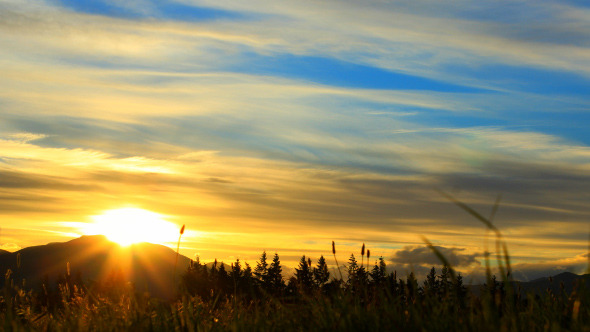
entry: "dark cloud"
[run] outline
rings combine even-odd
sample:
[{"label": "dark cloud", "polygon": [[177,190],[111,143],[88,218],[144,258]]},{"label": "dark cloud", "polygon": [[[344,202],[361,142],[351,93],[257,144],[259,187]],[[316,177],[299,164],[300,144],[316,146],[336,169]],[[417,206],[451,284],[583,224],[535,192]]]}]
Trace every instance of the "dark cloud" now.
[{"label": "dark cloud", "polygon": [[[431,249],[426,246],[405,246],[404,248],[397,251],[394,254],[390,259],[392,263],[404,265],[426,265],[428,266],[441,265],[441,262]],[[454,248],[450,248],[439,246],[434,246],[449,262],[455,268],[466,267],[475,264],[479,265],[480,263],[476,258],[480,254],[466,254],[462,252],[466,249]]]},{"label": "dark cloud", "polygon": [[557,162],[544,164],[539,162],[522,160],[512,160],[504,158],[503,160],[496,160],[487,162],[479,167],[480,171],[477,175],[456,173],[439,177],[439,181],[448,185],[470,191],[479,191],[483,190],[495,192],[507,192],[525,195],[538,194],[540,190],[549,192],[560,191],[565,192],[569,190],[586,188],[590,183],[590,175],[575,165],[565,165]]},{"label": "dark cloud", "polygon": [[100,187],[96,185],[83,184],[79,183],[74,183],[69,179],[52,176],[35,175],[29,173],[10,171],[0,171],[0,188],[15,189],[25,189],[36,188],[54,190],[88,191],[100,189]]},{"label": "dark cloud", "polygon": [[207,179],[208,182],[217,183],[233,183],[233,181],[231,181],[221,178],[215,177],[211,177]]}]

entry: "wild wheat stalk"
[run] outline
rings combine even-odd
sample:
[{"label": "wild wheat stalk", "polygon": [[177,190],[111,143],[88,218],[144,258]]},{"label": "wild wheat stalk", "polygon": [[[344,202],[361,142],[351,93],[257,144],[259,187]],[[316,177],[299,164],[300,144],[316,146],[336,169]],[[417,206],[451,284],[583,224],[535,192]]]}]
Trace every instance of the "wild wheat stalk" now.
[{"label": "wild wheat stalk", "polygon": [[340,280],[343,281],[343,277],[341,271],[341,270],[336,257],[335,243],[336,242],[332,241],[332,253],[333,253],[336,264],[341,278]]},{"label": "wild wheat stalk", "polygon": [[180,230],[179,238],[177,244],[176,258],[175,263],[173,279],[173,285],[175,288],[176,284],[176,273],[178,261],[179,253],[179,249],[181,238],[183,234],[185,229],[185,226],[184,223]]},{"label": "wild wheat stalk", "polygon": [[363,243],[361,251],[362,260],[361,263],[361,267],[364,267],[364,260],[365,248],[365,244]]}]

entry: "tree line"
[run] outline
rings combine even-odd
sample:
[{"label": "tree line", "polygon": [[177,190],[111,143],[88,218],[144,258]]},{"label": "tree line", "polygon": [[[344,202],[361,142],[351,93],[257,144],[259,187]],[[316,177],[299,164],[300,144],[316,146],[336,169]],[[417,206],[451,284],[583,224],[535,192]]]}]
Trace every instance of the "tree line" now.
[{"label": "tree line", "polygon": [[[423,282],[419,282],[412,272],[404,278],[398,278],[396,271],[388,272],[386,261],[381,256],[371,268],[368,263],[358,262],[353,253],[344,267],[345,273],[340,279],[331,275],[325,257],[321,256],[314,265],[310,257],[302,256],[293,276],[285,281],[279,255],[275,253],[270,263],[267,254],[264,250],[253,269],[248,263],[243,264],[239,259],[228,265],[216,261],[209,267],[198,258],[192,262],[182,277],[182,291],[194,296],[199,296],[205,300],[220,297],[235,297],[249,299],[262,298],[270,296],[287,300],[315,294],[334,295],[345,293],[368,299],[377,293],[384,294],[407,301],[412,301],[426,297],[447,301],[464,302],[468,291],[463,284],[462,276],[458,273],[453,279],[450,267],[444,265],[438,274],[434,266]],[[497,282],[494,287],[498,287]]]}]

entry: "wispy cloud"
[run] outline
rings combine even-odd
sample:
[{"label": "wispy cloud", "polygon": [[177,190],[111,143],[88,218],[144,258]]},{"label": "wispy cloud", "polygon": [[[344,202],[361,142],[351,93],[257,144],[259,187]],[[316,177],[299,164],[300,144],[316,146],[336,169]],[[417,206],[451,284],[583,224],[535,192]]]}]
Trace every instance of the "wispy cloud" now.
[{"label": "wispy cloud", "polygon": [[[393,249],[423,245],[416,234],[426,235],[458,257],[479,253],[483,228],[435,192],[433,187],[449,190],[476,209],[488,212],[498,192],[504,195],[497,223],[504,231],[515,256],[545,262],[569,259],[587,250],[577,230],[587,223],[590,154],[588,130],[590,52],[587,7],[548,1],[505,3],[454,1],[449,3],[400,1],[394,3],[316,2],[310,4],[291,2],[168,1],[96,2],[84,6],[72,1],[29,1],[0,1],[0,106],[0,173],[0,204],[3,218],[36,229],[53,222],[85,222],[87,216],[127,204],[161,212],[206,233],[186,246],[201,249],[205,258],[231,254],[234,249],[252,256],[262,248],[281,250],[294,261],[302,242],[310,253],[330,252],[325,244],[337,238],[346,252],[367,241],[389,258]],[[530,252],[532,244],[548,245],[554,254]],[[547,231],[568,224],[563,232]],[[20,246],[35,242],[28,237]]]}]

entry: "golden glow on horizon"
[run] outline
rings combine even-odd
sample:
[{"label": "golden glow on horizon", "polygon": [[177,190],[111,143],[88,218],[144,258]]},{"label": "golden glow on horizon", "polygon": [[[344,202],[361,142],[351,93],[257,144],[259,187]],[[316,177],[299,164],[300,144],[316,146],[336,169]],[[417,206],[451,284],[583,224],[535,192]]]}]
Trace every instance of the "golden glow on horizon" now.
[{"label": "golden glow on horizon", "polygon": [[147,210],[136,208],[120,208],[122,209],[109,210],[100,215],[92,216],[93,222],[82,227],[81,231],[86,235],[104,235],[110,240],[123,246],[127,246],[134,243],[147,242],[161,244],[169,242],[176,242],[178,239],[180,227],[175,224],[168,221],[164,220],[162,215]]}]

